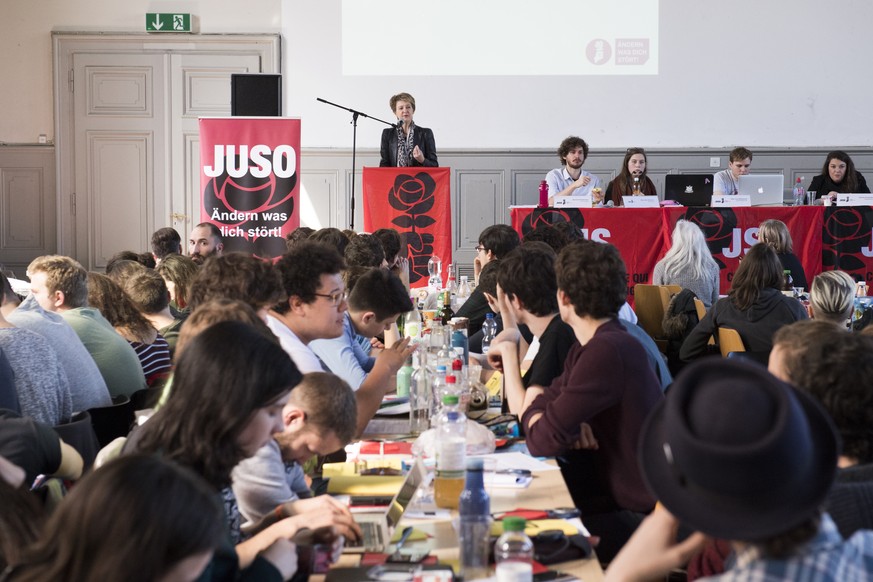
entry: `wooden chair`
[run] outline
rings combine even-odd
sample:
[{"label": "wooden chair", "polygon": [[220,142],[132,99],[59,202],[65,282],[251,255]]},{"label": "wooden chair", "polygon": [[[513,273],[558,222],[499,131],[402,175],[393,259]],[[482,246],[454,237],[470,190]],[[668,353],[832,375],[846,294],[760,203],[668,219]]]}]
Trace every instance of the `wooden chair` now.
[{"label": "wooden chair", "polygon": [[720,352],[723,357],[727,357],[730,352],[745,352],[746,350],[742,339],[737,331],[729,328],[720,327],[718,330],[718,341]]},{"label": "wooden chair", "polygon": [[664,336],[662,324],[663,317],[672,295],[681,291],[681,287],[674,285],[659,285],[637,284],[634,288],[634,298],[635,304],[634,308],[639,320],[638,324],[655,340],[664,340]]},{"label": "wooden chair", "polygon": [[697,312],[698,318],[700,320],[702,320],[706,314],[706,308],[704,304],[701,299],[695,297],[694,301]]}]

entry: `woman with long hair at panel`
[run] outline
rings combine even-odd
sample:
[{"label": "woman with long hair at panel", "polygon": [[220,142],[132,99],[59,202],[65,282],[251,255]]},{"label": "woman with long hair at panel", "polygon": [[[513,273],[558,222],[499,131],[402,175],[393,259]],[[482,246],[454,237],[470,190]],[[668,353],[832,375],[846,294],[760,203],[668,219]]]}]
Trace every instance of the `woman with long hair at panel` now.
[{"label": "woman with long hair at panel", "polygon": [[808,284],[804,269],[799,259],[793,252],[793,240],[787,226],[784,222],[769,218],[760,224],[758,236],[759,241],[769,245],[775,250],[784,270],[789,270],[793,281],[792,286],[809,290]]},{"label": "woman with long hair at panel", "polygon": [[706,354],[709,338],[722,327],[733,329],[738,332],[747,351],[763,358],[772,348],[772,335],[780,328],[795,321],[808,318],[806,310],[797,299],[784,295],[781,291],[783,284],[783,269],[774,249],[768,245],[760,243],[751,247],[741,262],[732,280],[732,287],[727,297],[719,299],[687,337],[680,350],[681,360],[689,361]]},{"label": "woman with long hair at panel", "polygon": [[656,263],[653,274],[653,285],[677,285],[684,289],[690,289],[703,302],[707,309],[718,300],[720,284],[720,269],[710,252],[703,233],[697,225],[685,220],[679,220],[673,230],[671,248],[661,260]]},{"label": "woman with long hair at panel", "polygon": [[622,206],[622,196],[641,195],[658,195],[653,183],[646,174],[647,166],[647,157],[644,148],[633,147],[627,149],[619,175],[608,184],[604,200],[610,200],[617,206]]},{"label": "woman with long hair at panel", "polygon": [[438,166],[438,161],[433,131],[429,128],[421,127],[414,123],[413,116],[416,110],[416,103],[414,97],[408,93],[403,92],[392,96],[389,101],[389,105],[398,121],[395,127],[384,129],[381,138],[381,155],[380,166],[385,167]]},{"label": "woman with long hair at panel", "polygon": [[852,158],[845,152],[838,150],[830,152],[827,156],[820,175],[814,176],[807,190],[816,192],[816,201],[826,196],[832,198],[840,193],[871,193],[862,174],[856,170]]},{"label": "woman with long hair at panel", "polygon": [[221,543],[223,515],[217,499],[206,483],[194,473],[171,462],[151,456],[129,455],[112,461],[82,479],[63,500],[45,525],[38,539],[22,552],[20,557],[7,571],[5,580],[17,582],[56,580],[117,580],[151,582],[189,582],[197,579],[208,565],[215,549]]},{"label": "woman with long hair at panel", "polygon": [[303,377],[276,339],[244,323],[225,321],[213,325],[192,338],[180,353],[173,377],[173,389],[165,404],[138,430],[131,434],[125,450],[155,454],[189,467],[206,479],[215,494],[224,496],[226,519],[224,543],[216,550],[207,580],[261,580],[288,579],[296,570],[296,552],[290,540],[300,529],[332,528],[337,534],[355,538],[359,530],[347,515],[332,513],[301,514],[272,523],[247,540],[232,546],[232,530],[238,528],[239,517],[230,488],[232,470],[241,460],[251,457],[277,433],[283,430],[282,411],[292,389]]}]

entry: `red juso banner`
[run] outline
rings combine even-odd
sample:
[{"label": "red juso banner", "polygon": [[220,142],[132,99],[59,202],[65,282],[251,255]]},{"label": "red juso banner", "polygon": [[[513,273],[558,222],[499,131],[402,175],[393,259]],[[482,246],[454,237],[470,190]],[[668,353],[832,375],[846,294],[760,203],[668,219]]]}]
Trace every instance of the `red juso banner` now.
[{"label": "red juso banner", "polygon": [[426,286],[428,282],[428,261],[434,253],[442,259],[444,284],[446,280],[446,269],[452,258],[450,168],[363,168],[364,229],[369,233],[381,228],[394,228],[401,234],[410,264],[410,284],[413,288]]},{"label": "red juso banner", "polygon": [[215,224],[223,234],[225,250],[246,252],[258,257],[273,259],[286,251],[284,236],[299,226],[299,208],[300,119],[270,118],[200,118],[201,166],[201,220]]}]

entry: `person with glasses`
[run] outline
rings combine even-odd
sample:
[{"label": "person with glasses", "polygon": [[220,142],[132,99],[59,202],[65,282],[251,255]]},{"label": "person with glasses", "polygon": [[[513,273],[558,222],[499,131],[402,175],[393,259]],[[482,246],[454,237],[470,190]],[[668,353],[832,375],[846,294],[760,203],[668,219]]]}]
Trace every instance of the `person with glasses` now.
[{"label": "person with glasses", "polygon": [[627,149],[619,175],[608,184],[605,196],[605,200],[611,200],[615,206],[622,206],[622,197],[634,195],[658,195],[653,183],[646,174],[647,166],[647,157],[644,149],[635,147]]},{"label": "person with glasses", "polygon": [[[274,306],[267,315],[267,324],[279,339],[281,344],[302,373],[334,371],[319,358],[309,345],[316,340],[328,340],[341,337],[345,334],[346,314],[349,306],[348,296],[340,273],[345,266],[343,259],[333,248],[307,240],[295,246],[279,259],[274,266],[280,275],[287,299]],[[382,398],[389,388],[390,377],[397,372],[414,349],[409,347],[409,339],[404,339],[385,349],[377,358],[367,378],[360,384],[355,394],[358,409],[355,435],[360,435],[381,404]]]}]

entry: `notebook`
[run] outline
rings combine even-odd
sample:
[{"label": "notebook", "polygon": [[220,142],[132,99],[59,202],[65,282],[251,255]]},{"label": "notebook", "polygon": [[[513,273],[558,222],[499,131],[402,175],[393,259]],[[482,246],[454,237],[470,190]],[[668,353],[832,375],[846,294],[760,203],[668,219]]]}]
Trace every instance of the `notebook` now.
[{"label": "notebook", "polygon": [[674,200],[684,206],[709,206],[713,192],[713,174],[666,174],[665,179],[665,200]]},{"label": "notebook", "polygon": [[355,513],[354,518],[360,527],[363,535],[362,539],[356,542],[347,542],[343,549],[344,553],[382,552],[388,547],[395,528],[409,505],[419,486],[425,481],[426,471],[421,461],[416,461],[407,474],[399,490],[385,509],[374,513]]},{"label": "notebook", "polygon": [[782,206],[784,201],[784,176],[781,174],[752,174],[739,176],[738,193],[741,195],[746,195],[750,196],[752,206]]}]

